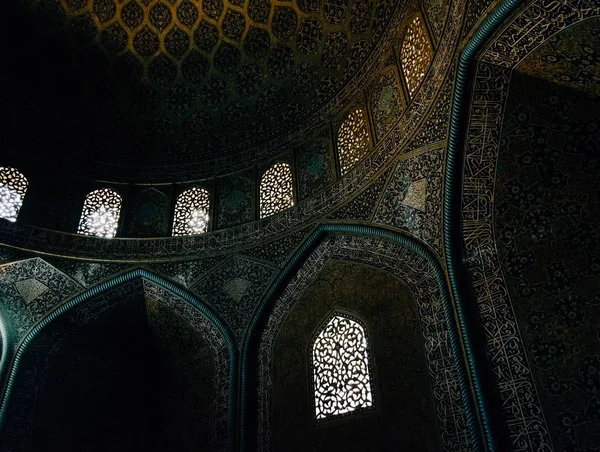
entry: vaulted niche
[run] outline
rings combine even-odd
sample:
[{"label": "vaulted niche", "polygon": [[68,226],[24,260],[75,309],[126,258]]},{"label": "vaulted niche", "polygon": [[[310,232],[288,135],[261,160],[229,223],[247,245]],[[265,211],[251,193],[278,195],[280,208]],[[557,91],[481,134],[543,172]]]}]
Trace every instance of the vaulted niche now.
[{"label": "vaulted niche", "polygon": [[271,404],[271,451],[367,451],[402,450],[441,451],[436,413],[433,401],[415,297],[406,286],[388,273],[365,265],[331,260],[324,267],[311,285],[302,293],[281,325],[274,342]]},{"label": "vaulted niche", "polygon": [[209,344],[191,324],[153,298],[144,295],[141,279],[94,298],[58,318],[39,334],[25,355],[16,380],[15,390],[10,400],[7,420],[0,444],[1,451],[114,451],[214,451],[215,414],[215,359]]}]

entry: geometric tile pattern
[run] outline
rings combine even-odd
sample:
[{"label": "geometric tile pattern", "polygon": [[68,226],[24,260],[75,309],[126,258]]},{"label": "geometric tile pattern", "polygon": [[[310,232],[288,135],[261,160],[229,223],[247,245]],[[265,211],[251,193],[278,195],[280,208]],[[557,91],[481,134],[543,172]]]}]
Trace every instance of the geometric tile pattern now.
[{"label": "geometric tile pattern", "polygon": [[236,277],[226,282],[222,289],[237,303],[239,303],[245,294],[251,284],[248,280],[241,278]]},{"label": "geometric tile pattern", "polygon": [[[323,103],[341,86],[345,76],[351,74],[364,60],[382,32],[394,5],[392,0],[373,1],[367,0],[315,2],[311,0],[282,1],[278,0],[212,0],[144,1],[90,0],[64,1],[49,0],[35,13],[41,15],[51,10],[62,30],[66,30],[74,48],[84,48],[106,62],[95,75],[101,81],[124,85],[117,106],[123,109],[124,128],[145,127],[150,137],[162,129],[171,129],[178,138],[170,142],[185,140],[187,145],[196,146],[202,142],[217,153],[243,139],[261,138],[265,132]],[[111,154],[113,160],[127,159],[134,163],[138,154],[132,150]],[[126,107],[132,104],[142,110],[141,114],[127,116]],[[177,152],[164,143],[165,152],[174,156]],[[168,155],[157,153],[154,158],[168,161]],[[358,45],[366,48],[360,53],[353,51]],[[295,105],[288,109],[284,105]]]},{"label": "geometric tile pattern", "polygon": [[412,182],[409,186],[404,198],[401,203],[406,206],[411,207],[424,212],[425,210],[426,199],[427,189],[427,179],[423,179]]}]

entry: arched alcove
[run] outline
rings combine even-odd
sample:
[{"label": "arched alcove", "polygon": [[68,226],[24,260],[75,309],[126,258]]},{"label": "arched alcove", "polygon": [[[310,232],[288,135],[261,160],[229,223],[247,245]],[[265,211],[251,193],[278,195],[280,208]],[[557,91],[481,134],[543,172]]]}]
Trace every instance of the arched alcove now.
[{"label": "arched alcove", "polygon": [[[385,272],[366,265],[332,260],[321,269],[313,283],[300,296],[279,328],[273,347],[271,450],[305,451],[348,450],[374,451],[389,450],[441,450],[437,418],[428,373],[428,368],[415,298],[406,285]],[[346,313],[349,319],[360,319],[369,338],[368,346],[373,368],[373,406],[367,409],[353,411],[320,420],[315,417],[310,354],[314,336],[336,311]]]},{"label": "arched alcove", "polygon": [[31,339],[19,362],[6,406],[0,451],[80,450],[96,451],[167,450],[180,451],[223,450],[223,429],[220,425],[222,414],[217,413],[221,388],[217,365],[219,361],[210,332],[193,323],[173,307],[174,303],[163,290],[140,278],[136,278],[92,297],[56,318]]}]

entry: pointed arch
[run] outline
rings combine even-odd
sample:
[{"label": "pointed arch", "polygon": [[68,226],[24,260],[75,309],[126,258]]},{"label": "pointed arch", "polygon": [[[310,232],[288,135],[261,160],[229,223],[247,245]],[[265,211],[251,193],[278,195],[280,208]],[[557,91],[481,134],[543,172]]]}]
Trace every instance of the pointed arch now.
[{"label": "pointed arch", "polygon": [[334,312],[326,320],[313,337],[310,348],[310,366],[312,377],[311,382],[313,401],[314,415],[317,421],[366,410],[374,407],[372,367],[367,335],[367,328],[358,318],[342,312]]},{"label": "pointed arch", "polygon": [[341,174],[345,174],[364,157],[369,149],[370,143],[369,131],[366,112],[361,108],[356,108],[347,114],[346,118],[342,123],[337,134],[337,148]]},{"label": "pointed arch", "polygon": [[89,193],[85,199],[78,229],[79,234],[95,236],[106,238],[112,238],[116,236],[122,202],[122,198],[116,190],[109,188],[103,188]]},{"label": "pointed arch", "polygon": [[172,235],[177,236],[202,234],[208,231],[210,216],[210,194],[206,189],[199,187],[193,187],[182,192],[177,198],[175,208]]},{"label": "pointed arch", "polygon": [[293,191],[293,179],[291,167],[288,163],[279,162],[274,164],[263,174],[261,178],[259,191],[260,195],[260,218],[264,218],[294,206]]},{"label": "pointed arch", "polygon": [[[489,416],[487,409],[489,402],[485,399],[486,395],[479,392],[473,392],[469,382],[469,378],[479,382],[481,378],[481,369],[475,365],[473,356],[463,357],[462,340],[471,340],[470,331],[465,331],[465,324],[454,317],[454,310],[462,308],[454,306],[441,263],[428,246],[407,234],[377,227],[354,224],[321,224],[311,234],[288,261],[269,289],[265,292],[254,313],[242,345],[241,356],[241,388],[253,387],[258,376],[249,371],[250,358],[261,352],[260,345],[262,331],[261,326],[273,320],[270,315],[274,312],[278,299],[285,295],[289,287],[295,286],[294,279],[307,262],[321,262],[326,258],[326,252],[319,248],[330,235],[336,236],[355,235],[391,242],[422,258],[426,275],[434,280],[437,286],[439,301],[435,309],[440,310],[435,314],[444,324],[448,346],[452,354],[451,360],[456,370],[459,390],[470,438],[474,444],[479,444],[480,426],[479,410],[483,410],[483,416]],[[245,441],[250,437],[254,420],[248,415],[248,405],[254,394],[250,391],[242,391],[240,399],[240,419],[239,432],[240,444],[244,450]],[[307,275],[313,274],[308,270]],[[290,293],[296,292],[293,288]]]},{"label": "pointed arch", "polygon": [[25,196],[26,191],[28,187],[28,182],[25,176],[15,168],[11,167],[0,167],[0,217],[12,222],[16,222],[17,218]]},{"label": "pointed arch", "polygon": [[[141,280],[155,286],[152,295],[156,295],[157,289],[163,291],[172,297],[164,301],[167,308],[172,308],[176,305],[193,310],[209,323],[223,339],[225,351],[228,359],[228,384],[226,389],[227,399],[227,450],[234,451],[236,437],[235,420],[236,416],[238,371],[238,347],[234,334],[229,326],[211,306],[184,288],[143,268],[138,268],[124,273],[92,287],[60,304],[52,311],[37,323],[25,336],[14,351],[12,347],[10,329],[0,312],[0,336],[3,354],[0,358],[0,435],[5,426],[10,399],[14,395],[17,376],[26,355],[33,346],[36,338],[50,325],[56,320],[89,301],[95,300],[97,296],[126,285],[136,280]],[[1,385],[6,381],[5,388]]]},{"label": "pointed arch", "polygon": [[409,94],[412,97],[421,83],[430,65],[433,58],[433,48],[426,29],[424,21],[418,13],[407,29],[402,44],[400,55],[400,59],[403,72]]}]

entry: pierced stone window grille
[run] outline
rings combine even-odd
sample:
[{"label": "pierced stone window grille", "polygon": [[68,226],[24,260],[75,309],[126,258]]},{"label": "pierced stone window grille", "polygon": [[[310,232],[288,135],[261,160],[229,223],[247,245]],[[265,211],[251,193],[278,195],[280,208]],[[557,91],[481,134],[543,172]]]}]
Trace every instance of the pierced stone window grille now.
[{"label": "pierced stone window grille", "polygon": [[407,29],[405,37],[402,45],[400,58],[408,90],[411,96],[413,95],[423,79],[430,65],[433,55],[433,50],[426,30],[421,18],[417,15]]},{"label": "pierced stone window grille", "polygon": [[209,223],[210,199],[209,192],[202,188],[194,187],[181,193],[178,197],[176,202],[172,235],[177,236],[201,234],[207,232]]},{"label": "pierced stone window grille", "polygon": [[335,314],[318,333],[315,338],[312,347],[311,364],[315,414],[317,421],[358,411],[365,411],[373,406],[372,376],[367,336],[364,327],[358,321],[343,314]]},{"label": "pierced stone window grille", "polygon": [[112,238],[116,235],[122,200],[121,196],[114,190],[107,188],[96,190],[88,194],[85,200],[81,217],[78,229],[79,234],[89,235],[107,238]]},{"label": "pierced stone window grille", "polygon": [[369,148],[369,135],[367,119],[365,112],[361,109],[356,109],[349,114],[342,124],[338,132],[337,138],[338,152],[340,164],[341,174],[344,175],[355,165],[356,165],[367,152]]},{"label": "pierced stone window grille", "polygon": [[261,179],[260,186],[260,218],[264,218],[294,206],[293,195],[293,179],[290,165],[286,163],[276,163],[264,173]]},{"label": "pierced stone window grille", "polygon": [[4,218],[12,222],[16,222],[19,211],[22,205],[25,194],[28,186],[28,182],[24,175],[14,168],[8,167],[0,167],[0,218]]}]

